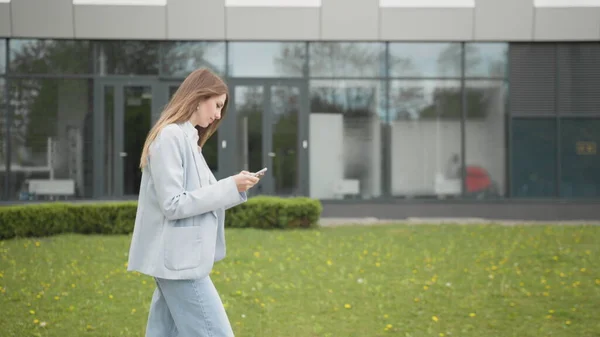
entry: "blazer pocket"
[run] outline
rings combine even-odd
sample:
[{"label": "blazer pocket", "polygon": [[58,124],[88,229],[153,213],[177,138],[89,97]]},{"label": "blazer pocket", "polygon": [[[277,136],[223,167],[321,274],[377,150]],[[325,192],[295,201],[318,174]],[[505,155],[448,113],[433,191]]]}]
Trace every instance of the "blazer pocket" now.
[{"label": "blazer pocket", "polygon": [[165,239],[164,263],[166,268],[176,271],[196,268],[200,266],[202,261],[201,253],[202,237],[201,226],[177,227],[167,225],[164,239]]}]

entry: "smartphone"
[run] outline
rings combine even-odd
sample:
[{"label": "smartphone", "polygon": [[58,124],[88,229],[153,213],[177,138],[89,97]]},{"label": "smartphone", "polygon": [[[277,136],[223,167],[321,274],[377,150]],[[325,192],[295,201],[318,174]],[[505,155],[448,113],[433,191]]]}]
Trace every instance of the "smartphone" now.
[{"label": "smartphone", "polygon": [[263,175],[264,175],[264,174],[267,170],[266,166],[265,168],[262,169],[255,173],[253,173],[251,174],[255,177],[259,177]]}]

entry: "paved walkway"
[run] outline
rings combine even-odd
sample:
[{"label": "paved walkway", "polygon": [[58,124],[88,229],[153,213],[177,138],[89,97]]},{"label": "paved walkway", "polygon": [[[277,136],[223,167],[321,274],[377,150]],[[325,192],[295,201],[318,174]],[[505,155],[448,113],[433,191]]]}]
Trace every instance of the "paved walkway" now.
[{"label": "paved walkway", "polygon": [[498,220],[478,218],[410,218],[397,220],[387,219],[382,219],[369,217],[363,218],[321,218],[320,222],[321,226],[328,227],[355,225],[369,226],[370,225],[407,224],[411,225],[422,224],[469,224],[474,225],[489,224],[509,226],[520,225],[545,225],[549,224],[558,225],[600,225],[600,221],[581,220],[563,221],[549,222],[551,221],[526,221],[504,220]]}]

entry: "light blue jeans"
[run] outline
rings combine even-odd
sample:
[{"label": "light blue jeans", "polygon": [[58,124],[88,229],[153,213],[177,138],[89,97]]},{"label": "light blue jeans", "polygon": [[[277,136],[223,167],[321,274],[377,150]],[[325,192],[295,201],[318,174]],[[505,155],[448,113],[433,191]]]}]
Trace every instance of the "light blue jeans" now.
[{"label": "light blue jeans", "polygon": [[171,280],[156,278],[157,287],[153,295],[146,330],[146,337],[235,337],[221,300],[211,279],[207,277],[197,280]]}]

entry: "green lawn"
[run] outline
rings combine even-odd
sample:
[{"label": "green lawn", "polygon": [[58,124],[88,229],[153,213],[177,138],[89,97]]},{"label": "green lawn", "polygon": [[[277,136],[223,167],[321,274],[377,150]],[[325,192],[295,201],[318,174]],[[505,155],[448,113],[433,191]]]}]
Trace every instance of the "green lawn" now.
[{"label": "green lawn", "polygon": [[[600,336],[600,226],[524,226],[514,227],[492,226],[421,225],[411,226],[398,225],[373,227],[342,227],[303,231],[227,230],[228,257],[216,265],[212,277],[222,297],[237,336],[276,337],[295,337],[454,336],[466,337],[527,336]],[[3,336],[143,336],[149,303],[154,287],[151,278],[125,271],[129,236],[98,236],[63,235],[49,238],[12,240],[0,242],[0,324]]]}]

